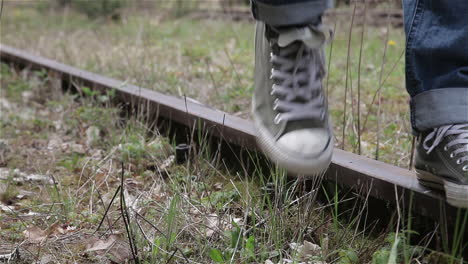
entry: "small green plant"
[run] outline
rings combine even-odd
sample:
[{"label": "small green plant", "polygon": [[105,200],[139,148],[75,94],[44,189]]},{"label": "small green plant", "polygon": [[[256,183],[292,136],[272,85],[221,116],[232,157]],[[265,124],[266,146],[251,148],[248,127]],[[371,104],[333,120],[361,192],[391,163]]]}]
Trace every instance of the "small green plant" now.
[{"label": "small green plant", "polygon": [[239,225],[234,222],[232,222],[233,227],[230,231],[226,232],[226,236],[230,239],[230,246],[226,249],[222,251],[218,249],[214,248],[210,250],[209,255],[211,259],[217,263],[230,263],[231,259],[236,255],[238,255],[236,259],[243,259],[245,263],[257,263],[255,252],[256,242],[254,236],[250,236],[246,238],[243,236],[242,231]]},{"label": "small green plant", "polygon": [[336,263],[341,264],[359,264],[359,258],[356,252],[357,251],[355,251],[351,249],[343,249],[339,251],[340,260]]}]

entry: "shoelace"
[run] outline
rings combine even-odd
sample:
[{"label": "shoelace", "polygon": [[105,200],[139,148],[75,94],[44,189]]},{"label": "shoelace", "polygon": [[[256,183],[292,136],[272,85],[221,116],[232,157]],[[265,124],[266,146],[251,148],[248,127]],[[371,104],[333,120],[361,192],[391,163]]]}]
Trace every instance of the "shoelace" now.
[{"label": "shoelace", "polygon": [[274,110],[278,112],[275,118],[274,122],[278,124],[283,121],[293,121],[311,119],[318,119],[323,120],[325,115],[324,108],[324,99],[321,90],[321,79],[324,74],[323,66],[324,59],[319,50],[315,50],[308,48],[303,42],[296,42],[280,49],[276,54],[270,53],[271,59],[270,60],[273,65],[271,78],[274,82],[272,89],[271,94],[277,98],[274,103]]},{"label": "shoelace", "polygon": [[[468,124],[462,124],[458,125],[451,125],[435,128],[432,132],[428,134],[423,142],[423,146],[428,155],[436,146],[438,146],[443,139],[444,138],[450,135],[456,135],[456,137],[448,142],[444,147],[444,151],[448,151],[452,147],[457,146],[450,154],[450,158],[455,158],[459,153],[464,153],[464,155],[457,159],[456,163],[460,165],[461,164],[468,161]],[[463,171],[468,171],[468,164],[463,167]],[[429,147],[428,143],[433,140],[432,144]]]}]

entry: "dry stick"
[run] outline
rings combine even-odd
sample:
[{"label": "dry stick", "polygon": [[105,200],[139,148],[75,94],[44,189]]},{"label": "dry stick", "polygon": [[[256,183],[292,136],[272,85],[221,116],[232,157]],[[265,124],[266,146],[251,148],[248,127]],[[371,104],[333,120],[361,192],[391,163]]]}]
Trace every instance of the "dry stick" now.
[{"label": "dry stick", "polygon": [[347,56],[346,72],[345,85],[345,94],[343,103],[344,105],[344,109],[342,126],[342,145],[341,147],[344,151],[345,147],[345,131],[346,123],[347,103],[348,83],[348,76],[349,76],[348,72],[350,61],[351,40],[352,38],[352,30],[354,22],[356,8],[356,4],[354,4],[353,14],[352,16],[351,23],[349,31],[348,45]]},{"label": "dry stick", "polygon": [[412,141],[412,145],[410,153],[410,154],[409,168],[407,169],[411,170],[413,167],[414,158],[415,150],[416,137],[414,136],[413,135]]},{"label": "dry stick", "polygon": [[0,13],[0,18],[1,18],[3,11],[4,2],[5,1],[1,0]]},{"label": "dry stick", "polygon": [[362,26],[361,39],[359,56],[358,69],[358,76],[357,91],[358,95],[357,116],[357,123],[358,143],[358,154],[361,155],[361,125],[360,118],[361,114],[360,112],[361,92],[361,70],[362,54],[364,38],[365,29],[366,21],[367,5],[365,0],[364,1],[364,20]]},{"label": "dry stick", "polygon": [[177,251],[177,249],[175,249],[172,253],[168,260],[167,259],[166,264],[170,262],[174,256]]},{"label": "dry stick", "polygon": [[[370,105],[371,106],[374,104],[375,100],[377,97],[378,93],[386,82],[390,76],[394,71],[396,67],[402,58],[404,54],[404,49],[403,49],[399,57],[395,63],[393,65],[390,71],[385,78],[382,83],[376,91],[373,96],[373,98]],[[364,120],[364,122],[362,127],[365,128],[367,124],[368,118],[371,111],[368,111]]]},{"label": "dry stick", "polygon": [[[101,220],[101,221],[96,229],[93,234],[99,231],[99,230],[103,223],[105,218],[106,218],[111,206],[113,203],[115,199],[121,188],[119,185],[115,192],[108,206],[107,207],[102,219]],[[99,190],[97,190],[100,197],[101,201],[105,207],[104,201],[103,203],[102,197],[99,192]],[[109,222],[109,226],[111,229],[111,225]]]},{"label": "dry stick", "polygon": [[237,80],[238,85],[240,85],[241,81],[240,76],[237,71],[230,55],[229,54],[228,50],[225,47],[224,49],[225,53],[229,61],[235,75]]},{"label": "dry stick", "polygon": [[[349,132],[350,134],[352,130],[352,132],[354,135],[358,135],[357,134],[355,123],[356,118],[355,117],[355,109],[353,87],[353,79],[351,66],[348,70],[349,78],[349,95],[351,106],[351,115],[350,120],[351,121],[347,121],[347,125],[348,123],[351,125],[351,131]],[[355,153],[356,151],[356,145],[354,142],[350,142],[352,143],[352,152]]]},{"label": "dry stick", "polygon": [[[185,94],[184,95],[184,100],[186,111],[185,113],[187,126],[190,128],[190,122],[188,108],[187,102],[187,98]],[[191,144],[189,135],[187,135],[187,143],[190,147]]]},{"label": "dry stick", "polygon": [[129,241],[131,251],[136,264],[140,263],[139,259],[137,256],[137,250],[136,246],[134,242],[134,238],[131,232],[130,227],[130,220],[126,206],[124,194],[124,164],[122,161],[121,166],[121,182],[120,201],[120,205],[121,213],[122,217]]},{"label": "dry stick", "polygon": [[220,94],[214,77],[210,69],[210,64],[208,60],[204,60],[207,70],[208,73],[210,77],[213,87],[213,88],[215,91],[217,97],[219,98],[220,96]]},{"label": "dry stick", "polygon": [[[136,217],[140,217],[142,219],[152,227],[166,239],[168,239],[167,235],[158,228],[152,223],[144,217],[139,213],[136,211],[132,209],[133,211],[136,215]],[[174,248],[175,246],[177,251],[178,250],[182,255],[184,259],[188,262],[190,262],[181,249],[178,247],[174,245]],[[144,232],[143,233],[141,226],[140,229],[145,237],[146,239],[146,236]],[[139,226],[138,220],[137,218],[136,221]],[[152,244],[154,245],[155,244],[151,242],[151,244]]]},{"label": "dry stick", "polygon": [[223,117],[221,131],[220,139],[219,140],[217,152],[214,158],[214,163],[216,167],[218,167],[220,162],[221,156],[221,151],[222,143],[224,139],[224,135],[225,121],[226,114],[224,112]]},{"label": "dry stick", "polygon": [[389,30],[390,32],[389,25],[389,19],[390,15],[387,15],[387,29],[384,48],[384,53],[383,55],[379,79],[378,100],[377,120],[376,145],[375,156],[375,160],[379,160],[379,155],[380,137],[379,132],[380,134],[380,128],[381,124],[380,120],[381,110],[381,96],[382,78],[385,64],[386,60],[386,56],[388,44]]},{"label": "dry stick", "polygon": [[[326,90],[327,100],[329,96],[329,84],[330,72],[332,56],[333,52],[332,54],[333,49],[334,39],[333,37],[331,40],[330,46],[330,50],[328,60],[327,79]],[[336,27],[337,23],[335,19],[335,22],[333,30],[333,35],[336,31]]]}]

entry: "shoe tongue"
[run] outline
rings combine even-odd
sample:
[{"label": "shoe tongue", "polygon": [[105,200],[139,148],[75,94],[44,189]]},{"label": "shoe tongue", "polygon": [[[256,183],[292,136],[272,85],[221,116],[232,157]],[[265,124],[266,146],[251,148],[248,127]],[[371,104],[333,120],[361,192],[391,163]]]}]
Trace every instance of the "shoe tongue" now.
[{"label": "shoe tongue", "polygon": [[312,49],[318,49],[324,45],[327,39],[326,32],[323,28],[319,27],[309,26],[304,27],[299,28],[295,27],[290,28],[280,29],[277,44],[281,47],[285,47],[291,44],[296,41],[300,41],[304,43],[308,47]]}]

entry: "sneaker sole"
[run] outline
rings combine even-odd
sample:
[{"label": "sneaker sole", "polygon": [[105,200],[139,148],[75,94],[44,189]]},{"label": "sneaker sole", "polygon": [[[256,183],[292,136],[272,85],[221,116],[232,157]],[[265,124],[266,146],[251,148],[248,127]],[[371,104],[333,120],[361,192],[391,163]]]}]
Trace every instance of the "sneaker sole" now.
[{"label": "sneaker sole", "polygon": [[306,158],[294,157],[294,155],[286,153],[285,151],[277,146],[275,141],[269,134],[267,130],[255,122],[255,126],[257,130],[257,143],[265,154],[280,167],[285,168],[289,172],[296,174],[314,177],[318,177],[324,174],[324,173],[328,168],[330,164],[333,150],[333,137],[331,137],[328,147],[316,158]]},{"label": "sneaker sole", "polygon": [[418,179],[421,184],[429,188],[445,191],[446,199],[449,204],[455,207],[462,208],[468,208],[468,185],[462,185],[451,182],[444,179],[426,171],[416,169]]}]

